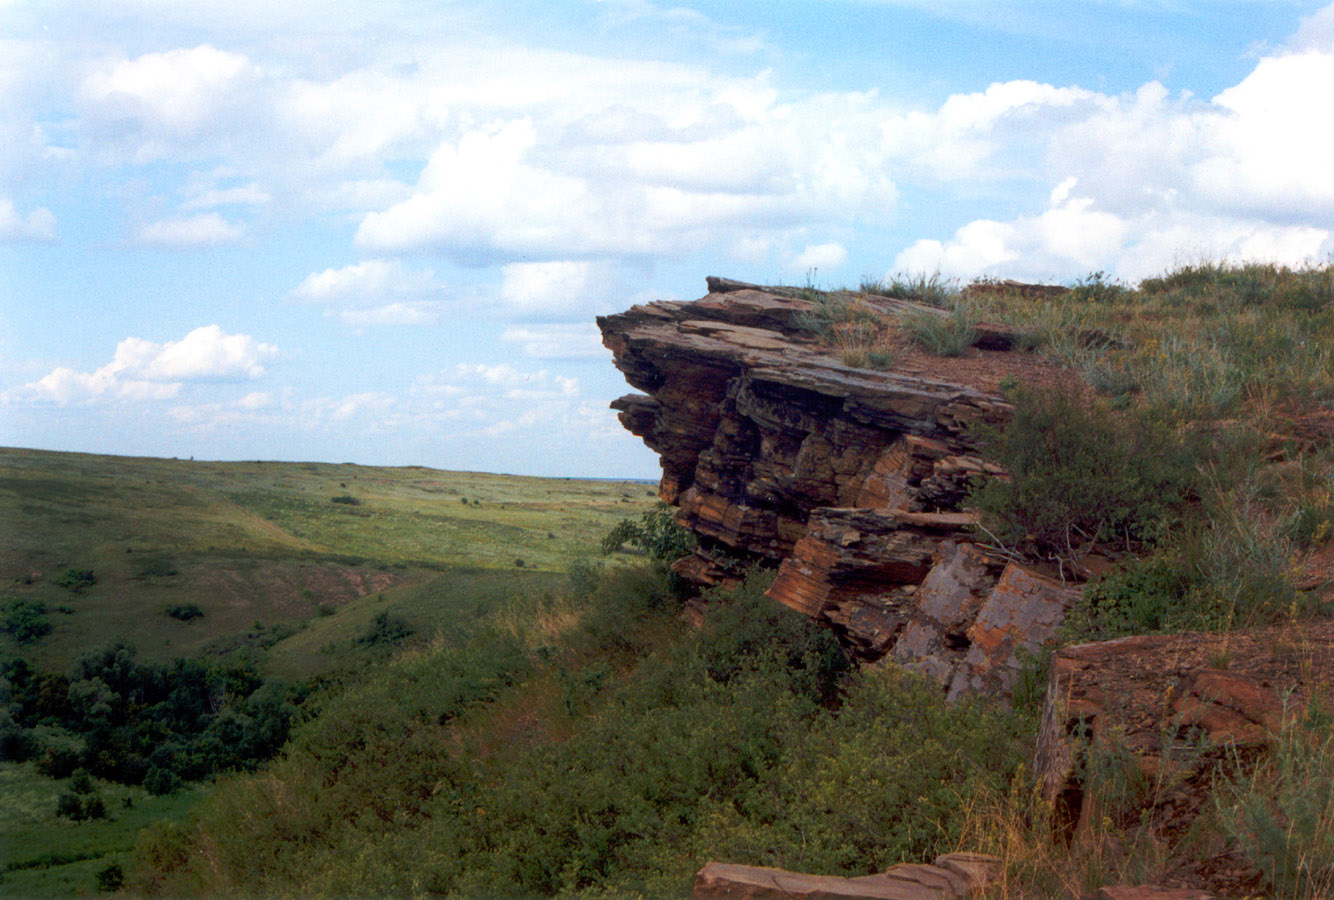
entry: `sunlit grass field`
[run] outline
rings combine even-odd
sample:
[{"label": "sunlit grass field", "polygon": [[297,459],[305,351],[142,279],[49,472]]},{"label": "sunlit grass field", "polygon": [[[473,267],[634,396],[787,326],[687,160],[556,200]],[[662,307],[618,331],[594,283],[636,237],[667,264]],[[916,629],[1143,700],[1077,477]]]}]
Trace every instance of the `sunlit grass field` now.
[{"label": "sunlit grass field", "polygon": [[[597,552],[598,542],[621,518],[634,517],[655,503],[653,485],[637,482],[534,478],[425,469],[303,463],[184,461],[0,449],[0,593],[47,604],[52,633],[22,649],[38,665],[61,667],[89,647],[119,636],[133,641],[145,657],[162,658],[246,647],[257,653],[281,634],[310,622],[333,642],[371,617],[348,607],[363,598],[398,606],[418,625],[426,627],[444,598],[466,583],[489,597],[504,585],[540,585],[565,572],[571,561]],[[56,583],[67,568],[92,569],[97,583],[75,592]],[[188,622],[166,616],[169,606],[195,602],[205,614]],[[18,650],[10,637],[2,636],[0,652]],[[322,640],[305,634],[302,644]]]}]

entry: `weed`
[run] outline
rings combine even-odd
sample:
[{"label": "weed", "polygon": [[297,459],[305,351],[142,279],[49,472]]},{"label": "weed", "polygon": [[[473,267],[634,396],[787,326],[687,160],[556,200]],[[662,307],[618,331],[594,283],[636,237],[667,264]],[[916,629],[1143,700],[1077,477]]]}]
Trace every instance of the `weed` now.
[{"label": "weed", "polygon": [[1329,897],[1334,890],[1334,731],[1329,710],[1317,702],[1303,715],[1295,718],[1282,728],[1266,762],[1247,775],[1236,774],[1215,797],[1227,831],[1262,872],[1274,895],[1301,900]]},{"label": "weed", "polygon": [[939,356],[953,357],[960,356],[972,346],[976,336],[976,315],[969,309],[959,304],[948,315],[940,315],[928,310],[909,312],[901,320],[908,333],[917,344]]},{"label": "weed", "polygon": [[959,296],[958,284],[954,280],[943,278],[938,271],[929,275],[922,273],[917,274],[897,273],[890,278],[887,283],[877,283],[878,290],[873,292],[892,298],[909,299],[940,308],[951,308]]}]

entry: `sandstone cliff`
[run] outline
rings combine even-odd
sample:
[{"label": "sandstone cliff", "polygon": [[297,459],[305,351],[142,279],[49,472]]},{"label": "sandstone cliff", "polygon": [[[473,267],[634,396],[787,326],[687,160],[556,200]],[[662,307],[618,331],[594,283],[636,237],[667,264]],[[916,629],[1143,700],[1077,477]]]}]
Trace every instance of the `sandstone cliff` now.
[{"label": "sandstone cliff", "polygon": [[972,477],[1003,474],[978,454],[974,425],[1003,425],[1013,410],[997,389],[1006,377],[1040,383],[1063,375],[1033,355],[1009,352],[1015,340],[1002,327],[974,327],[974,348],[966,358],[935,357],[900,339],[885,371],[840,362],[835,345],[813,338],[811,323],[827,304],[852,302],[885,324],[904,314],[944,315],[931,307],[877,295],[830,296],[709,279],[709,294],[696,302],[656,302],[597,320],[605,342],[630,384],[641,392],[615,401],[622,423],[662,457],[661,499],[678,507],[678,520],[700,538],[697,552],[673,566],[678,573],[702,586],[726,582],[755,561],[779,568],[770,596],[834,629],[849,649],[866,661],[890,657],[935,677],[952,693],[1008,690],[1025,655],[1051,638],[1079,587],[1011,559],[991,544],[964,503]]}]

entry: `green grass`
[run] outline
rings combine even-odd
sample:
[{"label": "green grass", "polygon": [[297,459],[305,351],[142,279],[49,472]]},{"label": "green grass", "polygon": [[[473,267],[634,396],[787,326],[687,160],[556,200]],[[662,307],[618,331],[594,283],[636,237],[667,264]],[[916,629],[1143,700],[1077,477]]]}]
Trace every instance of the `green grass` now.
[{"label": "green grass", "polygon": [[[439,578],[456,570],[525,573],[515,581],[536,584],[565,570],[572,559],[588,554],[621,518],[634,518],[657,502],[651,485],[635,482],[540,478],[342,464],[183,461],[0,449],[0,520],[11,526],[0,530],[0,593],[46,605],[52,632],[20,647],[12,636],[0,636],[0,652],[22,652],[37,665],[60,668],[89,647],[118,636],[134,641],[146,658],[169,658],[228,647],[258,647],[254,623],[290,631],[317,624],[320,632],[334,626],[326,614],[374,597],[434,582],[430,599],[403,600],[423,617],[449,597]],[[75,591],[58,583],[68,569],[93,570],[97,582]],[[168,608],[195,602],[205,615],[188,622],[169,617]],[[358,503],[332,502],[337,497],[354,497]]]},{"label": "green grass", "polygon": [[97,873],[114,862],[127,868],[131,851],[141,830],[154,823],[183,822],[204,792],[187,788],[169,796],[153,797],[144,790],[95,780],[95,790],[106,800],[108,819],[75,823],[55,815],[57,796],[69,790],[68,781],[58,781],[39,774],[32,763],[0,763],[0,898],[55,898],[97,895]]}]

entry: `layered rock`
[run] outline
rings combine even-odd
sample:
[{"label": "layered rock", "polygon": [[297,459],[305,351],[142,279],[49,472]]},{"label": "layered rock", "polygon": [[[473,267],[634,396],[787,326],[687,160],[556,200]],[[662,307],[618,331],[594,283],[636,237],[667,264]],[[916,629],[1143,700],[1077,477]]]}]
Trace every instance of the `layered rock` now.
[{"label": "layered rock", "polygon": [[960,900],[977,894],[1001,874],[1001,860],[995,857],[971,853],[952,853],[939,856],[933,864],[898,864],[881,873],[856,877],[821,876],[787,871],[782,869],[709,862],[697,873],[692,894],[693,900],[790,900],[795,897],[810,900]]},{"label": "layered rock", "polygon": [[[977,541],[975,515],[960,506],[974,477],[1004,474],[978,454],[975,425],[1003,426],[1013,409],[998,393],[971,384],[917,372],[868,370],[845,365],[803,330],[822,302],[792,292],[710,278],[708,296],[694,302],[657,302],[598,320],[604,341],[631,385],[643,392],[614,402],[622,423],[661,455],[661,499],[679,507],[678,521],[699,536],[699,549],[674,569],[700,585],[726,582],[756,560],[779,569],[770,596],[836,630],[848,647],[865,660],[892,657],[934,675],[953,692],[1007,689],[1025,653],[1045,640],[1075,594],[1069,587],[1000,557]],[[888,318],[911,309],[928,316],[942,311],[900,299],[860,296],[856,302]],[[987,325],[976,332],[983,347],[1004,348],[1013,344],[1005,329]],[[1010,356],[1001,349],[974,351]]]}]

